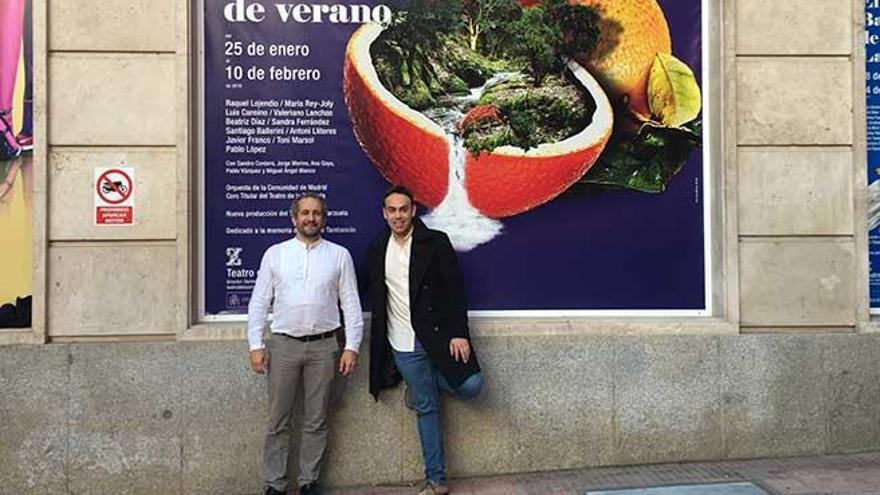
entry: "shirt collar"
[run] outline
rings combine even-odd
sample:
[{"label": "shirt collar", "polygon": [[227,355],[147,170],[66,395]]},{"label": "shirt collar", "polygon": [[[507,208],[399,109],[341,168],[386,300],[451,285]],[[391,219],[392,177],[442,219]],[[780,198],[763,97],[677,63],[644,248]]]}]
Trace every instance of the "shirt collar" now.
[{"label": "shirt collar", "polygon": [[316,243],[309,245],[302,241],[297,237],[295,235],[294,240],[299,247],[307,251],[317,248],[323,244],[323,238],[319,238],[319,239]]},{"label": "shirt collar", "polygon": [[400,247],[404,247],[411,243],[413,235],[415,229],[411,228],[408,234],[404,238],[402,243],[399,243],[396,239],[393,232],[391,234],[391,238],[390,242]]}]

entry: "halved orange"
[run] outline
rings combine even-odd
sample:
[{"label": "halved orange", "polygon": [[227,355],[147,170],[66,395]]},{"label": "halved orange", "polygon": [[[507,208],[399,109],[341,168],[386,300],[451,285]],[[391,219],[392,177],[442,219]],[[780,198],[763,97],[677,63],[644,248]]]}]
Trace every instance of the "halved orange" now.
[{"label": "halved orange", "polygon": [[[378,24],[363,24],[352,36],[347,47],[343,83],[345,98],[355,134],[360,144],[382,175],[390,182],[410,187],[417,201],[433,208],[441,202],[449,190],[450,151],[451,139],[438,124],[404,104],[380,83],[373,64],[369,49],[383,29]],[[573,60],[568,67],[597,105],[591,123],[582,131],[560,142],[543,144],[529,150],[511,146],[503,146],[475,157],[468,152],[465,161],[463,181],[470,203],[484,215],[494,218],[510,216],[529,210],[557,196],[582,176],[595,162],[607,143],[613,128],[612,109],[606,94],[589,72]]]}]

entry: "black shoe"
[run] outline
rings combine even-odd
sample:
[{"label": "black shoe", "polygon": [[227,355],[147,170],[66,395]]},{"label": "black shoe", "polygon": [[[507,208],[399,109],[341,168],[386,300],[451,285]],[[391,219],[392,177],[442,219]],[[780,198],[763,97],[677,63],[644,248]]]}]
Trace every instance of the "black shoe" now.
[{"label": "black shoe", "polygon": [[22,150],[15,139],[12,129],[10,110],[0,110],[0,161],[12,160],[20,156]]},{"label": "black shoe", "polygon": [[317,482],[312,482],[308,484],[300,487],[299,495],[320,495],[320,491],[319,486]]},{"label": "black shoe", "polygon": [[277,490],[270,486],[266,486],[263,495],[286,495],[286,493],[282,491]]}]

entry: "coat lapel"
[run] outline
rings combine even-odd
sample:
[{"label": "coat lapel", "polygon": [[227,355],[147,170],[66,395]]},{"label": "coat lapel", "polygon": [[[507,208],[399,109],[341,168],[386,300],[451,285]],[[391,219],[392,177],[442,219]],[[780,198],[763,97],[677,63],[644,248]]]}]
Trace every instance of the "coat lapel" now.
[{"label": "coat lapel", "polygon": [[385,289],[386,291],[385,280],[386,268],[385,263],[386,253],[391,233],[389,229],[386,229],[383,235],[380,239],[373,254],[373,259],[370,261],[371,265],[370,269],[371,271],[370,276],[373,278],[369,281],[375,285],[374,289],[380,291],[381,300],[385,301]]},{"label": "coat lapel", "polygon": [[430,235],[421,220],[417,218],[414,221],[414,227],[410,258],[409,285],[410,306],[412,307],[428,268],[434,251],[434,244],[430,242]]}]

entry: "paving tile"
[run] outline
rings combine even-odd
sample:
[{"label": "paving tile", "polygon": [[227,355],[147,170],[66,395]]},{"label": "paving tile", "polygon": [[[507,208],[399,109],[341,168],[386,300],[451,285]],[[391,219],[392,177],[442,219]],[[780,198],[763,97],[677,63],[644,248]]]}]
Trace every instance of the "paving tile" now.
[{"label": "paving tile", "polygon": [[[747,491],[745,482],[751,482],[766,493],[794,495],[880,495],[880,451],[860,454],[744,460],[715,461],[584,469],[557,472],[527,473],[458,479],[452,479],[451,487],[456,495],[739,495],[762,495],[760,491]],[[326,492],[326,495],[412,495],[417,491],[412,487],[381,486],[342,489]],[[710,485],[710,491],[698,492],[682,488],[670,491],[670,485]],[[722,489],[718,482],[729,482],[742,491]],[[665,490],[644,490],[663,486]]]},{"label": "paving tile", "polygon": [[587,491],[585,495],[768,495],[768,492],[750,482],[734,482],[734,483],[687,485],[679,485],[659,487],[602,491]]}]

